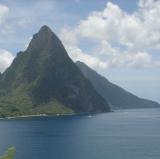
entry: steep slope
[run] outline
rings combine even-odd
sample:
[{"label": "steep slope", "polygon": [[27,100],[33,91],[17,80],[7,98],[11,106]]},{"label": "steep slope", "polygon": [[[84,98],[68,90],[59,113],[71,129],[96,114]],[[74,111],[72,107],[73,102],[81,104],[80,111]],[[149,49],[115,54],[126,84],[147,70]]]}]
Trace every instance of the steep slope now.
[{"label": "steep slope", "polygon": [[111,104],[112,109],[119,108],[145,108],[156,107],[160,107],[160,104],[150,100],[140,98],[136,96],[116,85],[107,80],[106,78],[100,75],[96,72],[83,63],[78,61],[79,62],[76,62],[77,65],[80,69],[84,75],[93,85],[99,94]]},{"label": "steep slope", "polygon": [[38,33],[34,35],[27,49],[23,52],[19,52],[10,67],[2,74],[2,78],[0,82],[0,112],[1,116],[28,114],[36,114],[45,113],[49,114],[60,113],[71,113],[73,112],[78,113],[89,112],[91,113],[106,112],[110,110],[108,105],[106,101],[98,94],[92,85],[83,75],[79,69],[72,61],[69,57],[66,51],[58,37],[53,33],[49,27],[43,26]]}]

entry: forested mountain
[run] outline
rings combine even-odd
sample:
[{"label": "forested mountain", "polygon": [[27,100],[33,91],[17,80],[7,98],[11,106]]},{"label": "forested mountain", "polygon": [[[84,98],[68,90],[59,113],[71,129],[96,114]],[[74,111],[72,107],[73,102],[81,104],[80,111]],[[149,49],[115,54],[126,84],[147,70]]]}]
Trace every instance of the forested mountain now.
[{"label": "forested mountain", "polygon": [[88,79],[86,79],[82,73],[76,65],[70,58],[67,53],[63,45],[59,39],[51,30],[48,26],[43,26],[38,33],[34,35],[27,49],[23,52],[19,52],[11,65],[2,75],[0,82],[0,116],[28,115],[31,114],[50,114],[83,113],[93,113],[106,112],[111,111],[106,101],[97,92]]}]

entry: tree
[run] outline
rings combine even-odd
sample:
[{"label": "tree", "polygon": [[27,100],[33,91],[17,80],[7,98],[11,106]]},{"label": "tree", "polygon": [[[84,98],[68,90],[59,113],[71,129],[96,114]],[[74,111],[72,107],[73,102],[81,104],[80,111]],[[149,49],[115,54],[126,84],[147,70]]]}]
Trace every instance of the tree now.
[{"label": "tree", "polygon": [[14,147],[12,147],[8,148],[8,149],[3,156],[0,157],[0,159],[14,159],[14,157],[16,150]]}]

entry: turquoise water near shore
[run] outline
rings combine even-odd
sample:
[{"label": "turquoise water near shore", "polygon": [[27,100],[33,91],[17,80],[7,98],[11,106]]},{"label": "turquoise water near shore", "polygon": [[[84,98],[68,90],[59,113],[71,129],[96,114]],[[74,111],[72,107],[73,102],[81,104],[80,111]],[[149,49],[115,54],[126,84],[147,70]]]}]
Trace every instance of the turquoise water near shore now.
[{"label": "turquoise water near shore", "polygon": [[36,117],[12,119],[10,120],[6,119],[0,120],[0,151],[1,155],[9,146],[15,146],[17,150],[16,159],[42,159],[46,158],[55,159],[160,159],[160,109],[156,108],[154,109],[142,109],[122,110],[118,110],[112,113],[100,114],[91,116],[81,115],[66,116],[50,117]]}]

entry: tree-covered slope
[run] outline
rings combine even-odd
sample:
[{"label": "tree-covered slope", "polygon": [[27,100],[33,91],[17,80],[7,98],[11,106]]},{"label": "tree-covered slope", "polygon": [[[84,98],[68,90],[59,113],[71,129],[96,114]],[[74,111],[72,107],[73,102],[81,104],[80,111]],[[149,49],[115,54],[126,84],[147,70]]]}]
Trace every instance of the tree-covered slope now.
[{"label": "tree-covered slope", "polygon": [[117,108],[145,108],[160,107],[160,104],[159,104],[156,102],[149,100],[140,98],[133,94],[114,84],[109,81],[104,77],[99,74],[95,71],[93,70],[83,63],[79,61],[77,62],[76,63],[78,67],[79,67],[83,74],[92,84],[100,95],[105,99],[111,104],[112,109]]},{"label": "tree-covered slope", "polygon": [[60,114],[67,113],[76,113],[91,112],[89,113],[105,112],[110,110],[108,105],[106,101],[98,94],[92,85],[83,75],[79,69],[69,57],[63,45],[56,35],[52,32],[50,28],[46,26],[43,26],[38,33],[34,35],[27,49],[23,52],[19,52],[11,65],[2,75],[0,82],[0,112],[1,116],[23,115],[26,114],[41,114],[45,113],[49,114],[60,113]]}]

